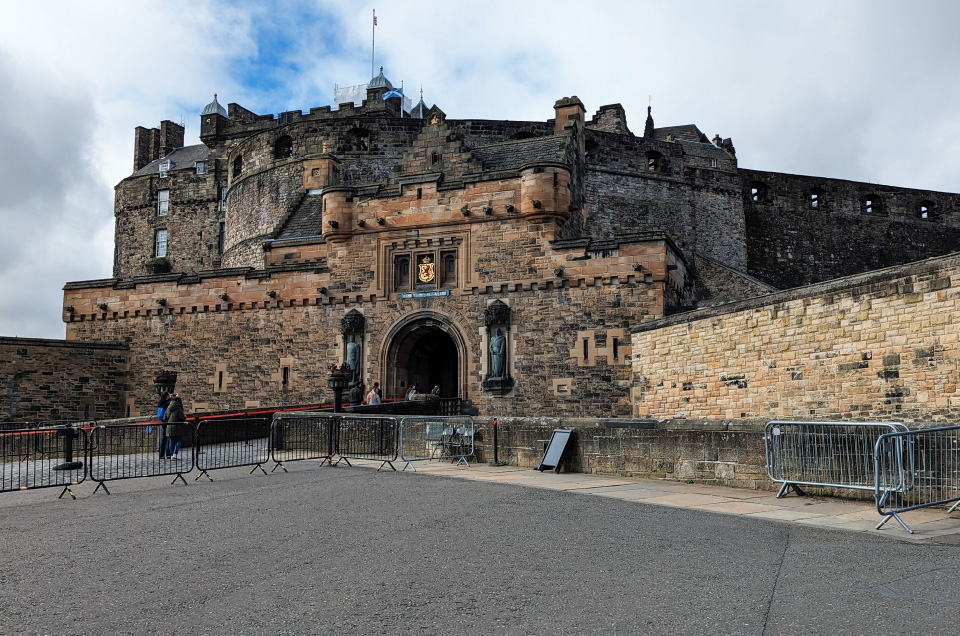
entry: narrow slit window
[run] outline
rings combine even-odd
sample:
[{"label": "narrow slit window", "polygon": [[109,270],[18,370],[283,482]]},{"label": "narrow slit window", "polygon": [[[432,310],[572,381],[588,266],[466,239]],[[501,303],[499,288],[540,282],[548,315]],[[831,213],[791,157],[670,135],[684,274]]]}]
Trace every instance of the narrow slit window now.
[{"label": "narrow slit window", "polygon": [[223,387],[223,373],[222,371],[218,371],[218,391],[222,391]]},{"label": "narrow slit window", "polygon": [[290,368],[289,366],[282,366],[282,384],[285,386],[289,384]]},{"label": "narrow slit window", "polygon": [[583,360],[588,363],[589,360],[589,339],[584,337],[582,341],[583,353]]},{"label": "narrow slit window", "polygon": [[615,361],[619,359],[619,338],[613,336],[612,341],[612,356]]}]

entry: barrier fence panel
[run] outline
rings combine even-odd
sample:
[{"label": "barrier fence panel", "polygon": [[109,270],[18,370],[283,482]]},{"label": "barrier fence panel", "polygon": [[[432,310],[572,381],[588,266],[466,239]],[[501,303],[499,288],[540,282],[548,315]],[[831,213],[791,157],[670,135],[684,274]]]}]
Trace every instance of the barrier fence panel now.
[{"label": "barrier fence panel", "polygon": [[876,526],[877,530],[893,517],[909,533],[914,533],[900,517],[900,513],[927,507],[953,504],[948,511],[948,515],[960,505],[960,425],[892,433],[881,436],[876,443],[876,470],[875,493],[877,510],[885,518]]},{"label": "barrier fence panel", "polygon": [[87,464],[84,460],[87,454],[88,436],[80,426],[57,426],[0,432],[0,491],[10,491],[34,489],[48,487],[63,487],[60,497],[68,493],[75,499],[71,486],[83,483],[87,474]]},{"label": "barrier fence panel", "polygon": [[413,462],[434,459],[446,459],[455,460],[456,464],[463,463],[469,466],[468,458],[475,454],[475,427],[473,419],[467,416],[410,416],[402,418],[400,425],[400,459],[405,462],[403,470],[409,467],[416,470]]},{"label": "barrier fence panel", "polygon": [[285,471],[284,462],[312,459],[324,459],[326,463],[330,463],[335,452],[337,434],[338,430],[336,417],[331,414],[309,413],[277,413],[272,422],[270,434],[270,459],[275,462],[272,472],[279,467]]},{"label": "barrier fence panel", "polygon": [[395,417],[340,415],[339,420],[336,454],[350,466],[350,459],[376,460],[382,462],[378,470],[387,464],[394,470],[393,462],[397,460],[399,428]]},{"label": "barrier fence panel", "polygon": [[90,478],[99,483],[93,493],[101,489],[110,494],[105,481],[173,475],[173,483],[179,480],[186,484],[183,474],[191,472],[195,464],[194,445],[197,431],[191,422],[175,424],[180,427],[182,447],[175,460],[167,457],[160,447],[161,439],[172,430],[173,424],[143,423],[97,426],[90,432]]},{"label": "barrier fence panel", "polygon": [[772,421],[765,426],[764,440],[766,451],[767,473],[771,480],[783,483],[776,497],[783,497],[792,489],[802,495],[800,485],[823,486],[863,490],[873,490],[875,486],[874,452],[876,443],[881,435],[908,430],[906,426],[898,422],[824,422]]},{"label": "barrier fence panel", "polygon": [[196,464],[199,473],[194,481],[205,475],[212,481],[208,471],[230,467],[252,466],[251,474],[259,468],[266,475],[262,465],[270,461],[270,443],[271,421],[267,418],[244,418],[242,419],[201,419],[197,425]]}]

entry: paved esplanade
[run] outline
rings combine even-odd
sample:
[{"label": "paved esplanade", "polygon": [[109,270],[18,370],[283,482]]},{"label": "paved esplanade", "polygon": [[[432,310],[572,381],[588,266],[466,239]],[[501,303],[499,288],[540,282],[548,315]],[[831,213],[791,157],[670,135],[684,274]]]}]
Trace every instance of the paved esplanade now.
[{"label": "paved esplanade", "polygon": [[460,470],[485,479],[463,480],[433,474],[319,467],[317,462],[289,463],[290,474],[248,475],[246,469],[216,471],[216,481],[170,486],[166,478],[113,482],[111,495],[93,494],[90,482],[75,488],[79,500],[56,499],[57,489],[0,495],[0,533],[2,537],[0,633],[252,634],[324,633],[377,634],[955,634],[960,551],[945,534],[938,545],[903,541],[901,530],[875,535],[654,505],[617,498],[496,483],[494,470],[481,466]]}]

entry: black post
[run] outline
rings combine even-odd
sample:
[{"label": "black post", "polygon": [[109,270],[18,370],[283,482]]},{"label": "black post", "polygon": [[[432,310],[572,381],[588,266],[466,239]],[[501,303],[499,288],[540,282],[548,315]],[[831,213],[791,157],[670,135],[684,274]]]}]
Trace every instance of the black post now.
[{"label": "black post", "polygon": [[335,387],[333,390],[334,392],[334,412],[338,413],[342,412],[342,388]]},{"label": "black post", "polygon": [[498,453],[498,418],[495,418],[492,423],[493,433],[494,456],[494,460],[488,465],[495,467],[504,466],[507,464],[499,462]]},{"label": "black post", "polygon": [[74,461],[73,456],[73,448],[74,440],[79,437],[79,432],[71,426],[65,426],[57,431],[57,434],[65,437],[65,462],[54,466],[53,470],[61,471],[68,470],[77,470],[83,467],[83,462],[79,461]]}]

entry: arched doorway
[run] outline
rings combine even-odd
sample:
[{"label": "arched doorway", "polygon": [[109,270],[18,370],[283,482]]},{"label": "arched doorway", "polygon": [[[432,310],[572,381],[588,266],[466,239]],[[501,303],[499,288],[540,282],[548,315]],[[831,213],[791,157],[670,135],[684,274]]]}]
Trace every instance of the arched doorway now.
[{"label": "arched doorway", "polygon": [[394,328],[388,336],[386,356],[385,396],[390,397],[402,397],[415,384],[419,393],[430,392],[434,386],[438,386],[443,397],[463,397],[464,363],[465,344],[459,332],[447,318],[439,318],[434,314],[429,317],[414,317]]}]

